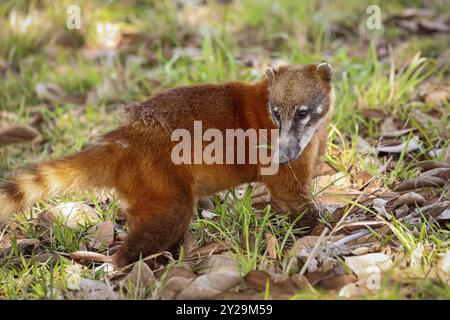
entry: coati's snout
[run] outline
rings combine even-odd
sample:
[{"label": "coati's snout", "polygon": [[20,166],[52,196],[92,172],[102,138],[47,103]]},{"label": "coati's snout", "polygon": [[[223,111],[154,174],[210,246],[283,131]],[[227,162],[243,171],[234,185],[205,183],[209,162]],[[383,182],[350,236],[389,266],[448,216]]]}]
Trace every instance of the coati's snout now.
[{"label": "coati's snout", "polygon": [[295,108],[294,115],[290,118],[282,119],[280,116],[280,127],[278,143],[276,145],[278,153],[278,163],[281,164],[287,163],[288,161],[295,160],[301,155],[313,136],[323,123],[323,105],[328,103],[327,98],[323,98],[317,105],[302,105]]},{"label": "coati's snout", "polygon": [[331,66],[327,63],[323,63],[316,65],[297,65],[283,66],[276,70],[269,67],[266,71],[266,75],[269,80],[269,110],[273,121],[279,129],[279,138],[275,146],[274,160],[281,164],[297,159],[302,153],[317,130],[322,126],[326,119],[331,115],[334,99],[334,95],[331,83]]}]

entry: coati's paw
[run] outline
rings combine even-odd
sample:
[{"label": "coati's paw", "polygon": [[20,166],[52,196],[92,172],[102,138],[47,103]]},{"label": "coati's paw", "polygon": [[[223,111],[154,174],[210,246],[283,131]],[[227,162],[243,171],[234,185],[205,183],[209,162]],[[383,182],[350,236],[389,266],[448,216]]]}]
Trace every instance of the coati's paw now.
[{"label": "coati's paw", "polygon": [[113,255],[112,256],[112,262],[115,267],[119,268],[123,268],[134,262],[133,259],[131,259],[125,255],[124,255],[120,250]]},{"label": "coati's paw", "polygon": [[316,224],[321,212],[320,207],[313,203],[309,203],[304,205],[299,209],[294,212],[296,213],[291,214],[290,217],[291,221],[295,222],[295,226],[298,228],[306,228],[310,231]]},{"label": "coati's paw", "polygon": [[159,249],[151,248],[132,243],[126,240],[115,253],[111,256],[112,262],[117,268],[124,268],[131,267],[133,264],[141,259],[152,269],[156,268],[162,265],[166,265],[170,260],[164,252],[171,254],[173,257],[178,258],[178,254],[179,242],[174,242],[176,243],[169,247],[162,247]]}]

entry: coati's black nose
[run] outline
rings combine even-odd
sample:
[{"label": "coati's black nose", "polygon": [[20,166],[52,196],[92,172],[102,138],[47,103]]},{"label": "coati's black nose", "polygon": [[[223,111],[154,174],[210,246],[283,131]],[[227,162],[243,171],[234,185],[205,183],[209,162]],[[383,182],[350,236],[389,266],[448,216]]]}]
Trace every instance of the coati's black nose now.
[{"label": "coati's black nose", "polygon": [[279,155],[278,163],[281,165],[285,164],[290,161],[295,160],[298,158],[299,151],[298,148],[292,148],[286,150]]}]

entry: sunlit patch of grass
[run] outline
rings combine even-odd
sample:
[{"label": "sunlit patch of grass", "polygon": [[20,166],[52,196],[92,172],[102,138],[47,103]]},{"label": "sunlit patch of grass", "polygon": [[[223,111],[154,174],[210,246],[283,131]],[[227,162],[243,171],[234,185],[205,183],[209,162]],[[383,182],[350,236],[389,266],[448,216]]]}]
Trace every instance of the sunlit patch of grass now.
[{"label": "sunlit patch of grass", "polygon": [[66,281],[67,277],[66,268],[72,262],[61,257],[60,261],[53,265],[46,263],[36,263],[33,259],[29,259],[20,254],[16,259],[10,259],[5,262],[0,270],[0,297],[7,299],[59,299],[63,290],[66,290]]},{"label": "sunlit patch of grass", "polygon": [[[95,64],[82,58],[80,55],[73,57],[73,53],[69,55],[65,50],[60,50],[57,55],[58,65],[48,65],[51,69],[47,81],[53,82],[57,84],[61,85],[63,91],[70,95],[82,95],[87,93],[90,89],[100,85],[104,75],[105,75],[105,67],[100,64]],[[70,73],[70,77],[65,76]]]},{"label": "sunlit patch of grass", "polygon": [[276,238],[279,244],[277,249],[277,253],[281,258],[284,254],[286,244],[292,244],[295,236],[301,234],[302,230],[294,228],[292,223],[287,220],[287,217],[272,214],[269,207],[261,211],[257,211],[251,207],[251,190],[250,186],[240,200],[233,191],[229,195],[232,199],[229,201],[217,202],[215,208],[211,211],[219,215],[213,219],[203,218],[197,218],[192,225],[191,228],[203,242],[214,240],[225,240],[231,245],[234,252],[242,265],[244,271],[248,272],[257,268],[264,258],[263,255],[266,245],[265,234],[270,233]]},{"label": "sunlit patch of grass", "polygon": [[418,54],[414,56],[412,60],[400,67],[397,72],[395,62],[391,60],[390,65],[384,64],[379,61],[375,52],[375,42],[372,42],[371,50],[369,51],[369,55],[362,64],[349,59],[343,63],[341,79],[336,83],[338,102],[337,111],[335,116],[336,124],[341,129],[341,125],[353,129],[357,123],[366,125],[370,129],[370,124],[357,113],[354,113],[355,108],[360,111],[367,109],[378,109],[388,113],[400,116],[404,115],[402,112],[404,105],[410,97],[410,94],[417,90],[419,84],[436,71],[427,59]]},{"label": "sunlit patch of grass", "polygon": [[188,57],[184,57],[175,54],[169,59],[163,61],[160,73],[163,79],[165,79],[164,85],[170,85],[174,83],[195,83],[216,82],[235,80],[239,78],[243,80],[251,78],[250,69],[245,75],[237,74],[237,69],[238,65],[233,54],[231,53],[230,48],[226,47],[219,39],[213,37],[206,31],[202,36],[202,42],[200,56],[197,60]]}]

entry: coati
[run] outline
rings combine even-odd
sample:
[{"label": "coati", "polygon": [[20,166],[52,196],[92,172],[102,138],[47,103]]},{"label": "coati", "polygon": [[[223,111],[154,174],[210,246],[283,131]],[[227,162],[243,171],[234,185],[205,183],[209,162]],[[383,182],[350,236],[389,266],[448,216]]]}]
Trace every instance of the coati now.
[{"label": "coati", "polygon": [[[125,108],[126,119],[120,127],[102,136],[98,142],[71,156],[37,164],[14,175],[10,182],[0,186],[0,217],[4,222],[12,214],[30,207],[38,200],[53,197],[59,193],[102,188],[113,189],[126,204],[129,232],[125,241],[113,258],[115,265],[122,267],[151,254],[170,249],[179,242],[193,217],[195,204],[199,196],[208,195],[249,182],[262,182],[270,191],[274,202],[292,216],[303,214],[301,225],[312,225],[316,219],[310,199],[310,189],[315,168],[325,149],[327,139],[325,124],[329,121],[334,101],[330,64],[323,63],[316,65],[291,65],[267,69],[264,78],[254,83],[232,82],[220,84],[205,84],[176,88],[156,95],[148,101]],[[174,164],[171,160],[171,153],[174,143],[171,139],[171,131],[177,128],[192,130],[193,121],[202,121],[203,128],[217,128],[223,132],[228,128],[279,129],[278,151],[280,167],[275,175],[260,175],[257,164]]]}]

